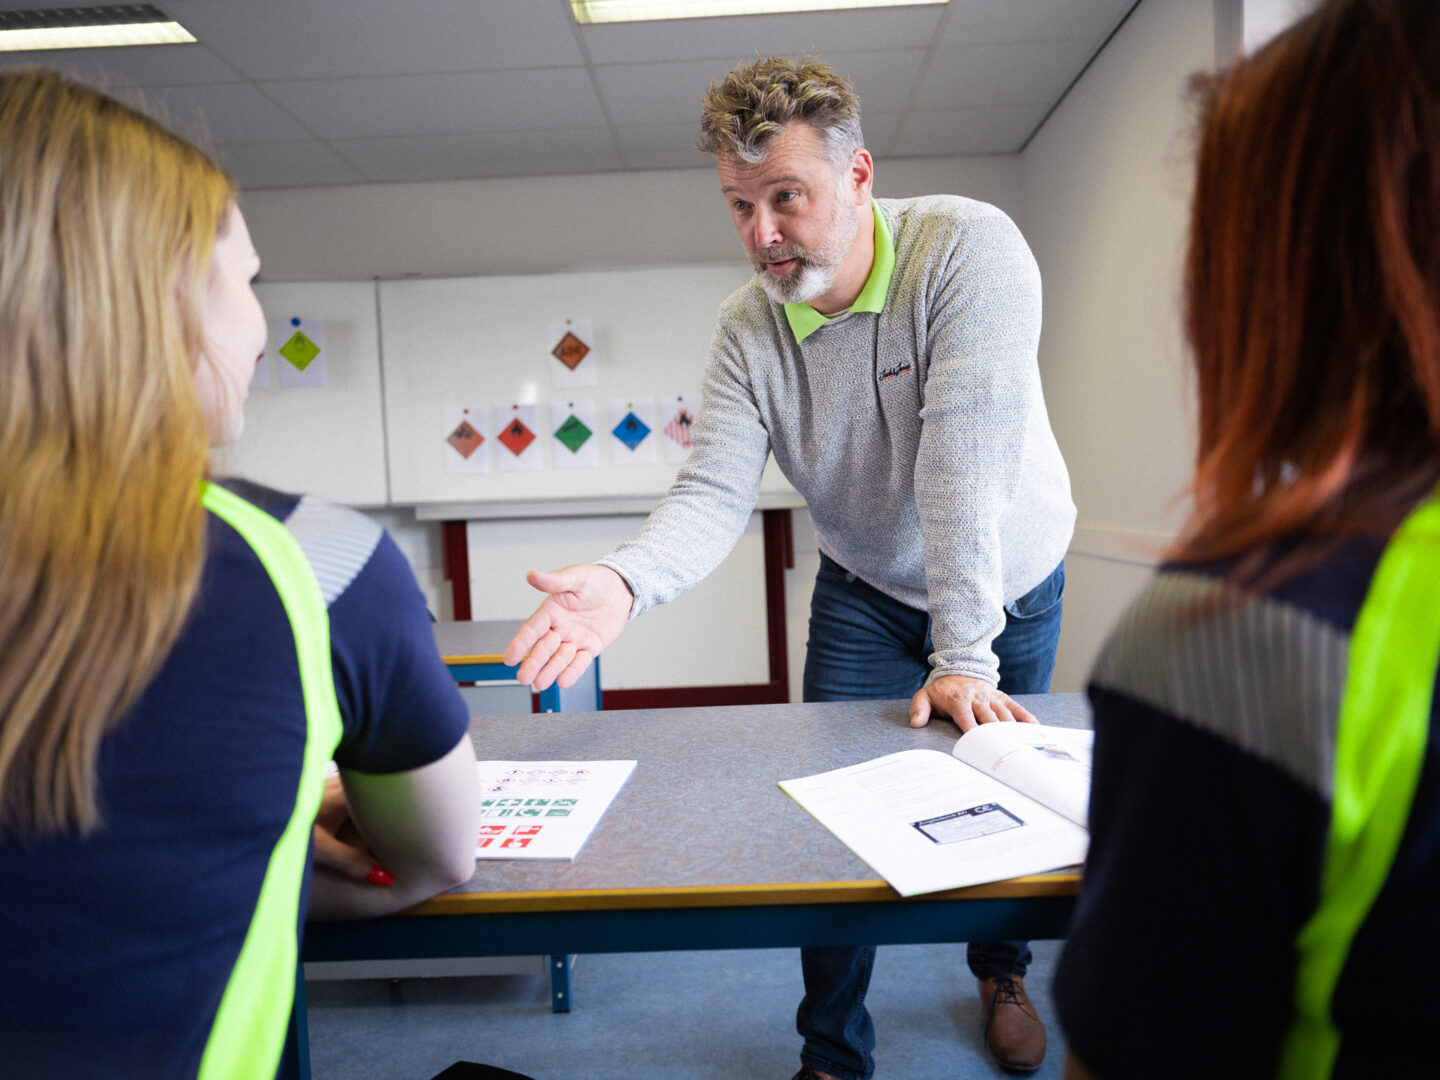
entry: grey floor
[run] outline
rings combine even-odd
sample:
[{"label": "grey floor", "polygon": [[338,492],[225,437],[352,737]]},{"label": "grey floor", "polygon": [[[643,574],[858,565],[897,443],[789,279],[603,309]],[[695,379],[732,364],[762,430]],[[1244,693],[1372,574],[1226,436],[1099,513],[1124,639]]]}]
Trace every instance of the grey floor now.
[{"label": "grey floor", "polygon": [[[551,1013],[547,976],[515,975],[309,983],[308,990],[313,1080],[427,1080],[458,1059],[500,1066],[542,1080],[789,1080],[800,1064],[792,1017],[801,992],[797,950],[585,955],[577,959],[573,977],[574,1011],[566,1014]],[[882,946],[867,1001],[877,1026],[876,1080],[1003,1077],[984,1051],[979,1005],[960,945]],[[1050,1052],[1035,1079],[1056,1080],[1063,1074],[1063,1045],[1047,990],[1060,943],[1036,942],[1027,986],[1048,1026]]]}]

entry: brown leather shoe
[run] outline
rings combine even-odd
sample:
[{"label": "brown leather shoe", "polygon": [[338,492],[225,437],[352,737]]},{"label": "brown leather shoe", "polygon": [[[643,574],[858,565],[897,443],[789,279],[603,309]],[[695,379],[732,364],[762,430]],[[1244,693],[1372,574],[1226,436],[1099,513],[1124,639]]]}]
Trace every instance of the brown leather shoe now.
[{"label": "brown leather shoe", "polygon": [[983,1010],[986,1016],[985,1039],[988,1050],[1001,1068],[1013,1072],[1027,1072],[1037,1070],[1043,1062],[1046,1048],[1046,1037],[1043,1023],[1025,990],[1022,977],[1002,975],[979,980],[978,985]]}]

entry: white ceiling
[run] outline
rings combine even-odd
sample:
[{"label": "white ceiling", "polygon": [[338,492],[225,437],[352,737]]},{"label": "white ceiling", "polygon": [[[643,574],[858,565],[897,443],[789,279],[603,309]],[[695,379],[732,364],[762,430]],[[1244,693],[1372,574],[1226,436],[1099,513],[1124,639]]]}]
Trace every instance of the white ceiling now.
[{"label": "white ceiling", "polygon": [[[0,55],[0,66],[34,62],[56,66],[135,101],[211,149],[246,189],[699,167],[711,160],[694,149],[703,89],[741,61],[767,55],[818,55],[852,80],[861,98],[866,142],[878,158],[1010,153],[1020,149],[1138,0],[953,0],[941,7],[905,7],[841,13],[737,17],[581,27],[574,23],[567,0],[154,0],[198,38],[198,44]],[[0,11],[79,6],[76,0],[0,0]]]}]

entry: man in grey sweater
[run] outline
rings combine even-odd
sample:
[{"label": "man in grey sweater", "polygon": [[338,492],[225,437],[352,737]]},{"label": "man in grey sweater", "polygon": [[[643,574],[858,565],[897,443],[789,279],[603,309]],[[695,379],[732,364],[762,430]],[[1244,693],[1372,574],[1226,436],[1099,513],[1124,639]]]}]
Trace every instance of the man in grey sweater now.
[{"label": "man in grey sweater", "polygon": [[[633,617],[690,589],[729,553],[753,510],[768,453],[807,502],[821,547],[805,667],[805,700],[911,698],[911,724],[921,727],[933,715],[950,717],[964,732],[977,723],[1035,719],[1008,695],[1048,690],[1059,628],[1063,564],[1075,517],[1065,466],[1050,427],[1039,380],[1040,281],[1035,262],[1014,224],[995,207],[953,196],[872,200],[873,162],[861,140],[858,103],[848,83],[819,62],[771,59],[739,67],[707,93],[700,148],[716,154],[721,188],[757,278],[727,299],[720,312],[690,459],[637,536],[597,564],[528,576],[547,597],[506,650],[523,683],[570,685]],[[802,949],[806,994],[796,1021],[805,1041],[799,1078],[868,1080],[873,1071],[873,1028],[863,1003],[875,948]],[[970,944],[969,958],[987,1014],[987,1044],[1002,1067],[1027,1071],[1043,1061],[1045,1032],[1022,986],[1029,951],[1024,942]]]}]

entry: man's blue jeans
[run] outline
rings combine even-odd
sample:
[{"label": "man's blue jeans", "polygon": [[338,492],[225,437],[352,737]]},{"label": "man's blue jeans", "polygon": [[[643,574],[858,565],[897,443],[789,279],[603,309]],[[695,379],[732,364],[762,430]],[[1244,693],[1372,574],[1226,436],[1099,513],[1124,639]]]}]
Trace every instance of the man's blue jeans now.
[{"label": "man's blue jeans", "polygon": [[[822,554],[812,600],[803,689],[804,701],[908,699],[924,684],[930,671],[928,657],[933,651],[928,614],[886,596]],[[846,1080],[867,1080],[873,1072],[874,1028],[864,1004],[875,956],[875,946],[801,949],[806,994],[797,1012],[797,1031],[806,1039],[801,1057],[805,1065]],[[1063,561],[1040,585],[1006,608],[1006,627],[991,645],[999,661],[999,689],[1009,694],[1048,693],[1060,629],[1064,575]],[[971,943],[968,947],[968,964],[977,979],[1003,973],[1023,976],[1032,956],[1026,942]]]}]

